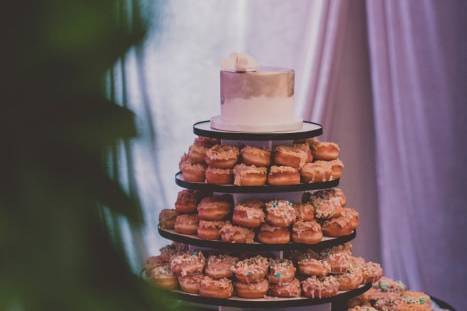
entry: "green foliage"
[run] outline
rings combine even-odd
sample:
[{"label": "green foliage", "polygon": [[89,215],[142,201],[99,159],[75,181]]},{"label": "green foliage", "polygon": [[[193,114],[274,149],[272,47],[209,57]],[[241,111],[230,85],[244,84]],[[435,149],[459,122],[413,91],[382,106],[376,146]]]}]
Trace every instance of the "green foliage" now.
[{"label": "green foliage", "polygon": [[7,81],[2,84],[0,123],[1,152],[0,159],[0,310],[132,310],[175,309],[178,305],[131,272],[120,243],[111,239],[102,215],[102,206],[127,219],[135,228],[142,222],[141,210],[135,198],[131,198],[107,173],[106,159],[109,148],[136,135],[133,113],[107,100],[104,87],[107,72],[128,49],[143,40],[146,27],[137,1],[100,0],[96,1],[36,0],[32,1],[9,1],[2,5],[0,16],[2,35],[2,75]]}]

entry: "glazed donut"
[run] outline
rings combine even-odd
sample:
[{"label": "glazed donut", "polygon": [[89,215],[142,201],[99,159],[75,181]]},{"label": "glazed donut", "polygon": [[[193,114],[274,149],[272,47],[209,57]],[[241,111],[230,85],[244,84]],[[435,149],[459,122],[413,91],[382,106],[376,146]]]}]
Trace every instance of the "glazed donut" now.
[{"label": "glazed donut", "polygon": [[258,256],[248,258],[237,262],[232,270],[237,280],[243,283],[254,283],[259,282],[265,279],[269,266],[269,262],[267,258],[257,255]]},{"label": "glazed donut", "polygon": [[165,264],[169,263],[167,262],[160,256],[149,256],[145,261],[143,267],[143,269],[146,275],[149,276],[149,274],[151,271],[153,269],[164,264]]},{"label": "glazed donut", "polygon": [[275,147],[274,158],[274,164],[281,166],[285,166],[292,167],[296,169],[300,169],[306,163],[308,159],[308,155],[305,151],[300,148],[298,148],[295,146],[279,145]]},{"label": "glazed donut", "polygon": [[233,206],[233,201],[231,195],[214,195],[216,196],[211,196],[203,198],[199,203],[197,207],[198,215],[199,218],[205,220],[222,220],[226,218],[232,210]]},{"label": "glazed donut", "polygon": [[269,288],[269,284],[267,280],[265,279],[264,279],[256,283],[247,283],[235,282],[235,288],[237,296],[241,298],[254,299],[260,298],[264,298]]},{"label": "glazed donut", "polygon": [[336,295],[338,290],[339,284],[333,276],[329,276],[321,278],[317,278],[316,276],[312,276],[301,282],[303,295],[310,298],[326,298],[331,297]]},{"label": "glazed donut", "polygon": [[178,193],[177,198],[175,204],[175,210],[179,213],[183,214],[188,213],[192,213],[196,211],[197,203],[196,192],[191,190],[183,190],[179,192]]},{"label": "glazed donut", "polygon": [[296,212],[294,208],[293,209],[293,205],[290,201],[282,200],[273,200],[266,203],[266,222],[273,226],[282,227],[288,227],[296,221]]},{"label": "glazed donut", "polygon": [[339,237],[347,235],[350,235],[354,230],[353,226],[352,225],[352,219],[348,217],[342,216],[340,216],[335,218],[329,219],[323,222],[322,226],[322,230],[325,236],[334,237]]},{"label": "glazed donut", "polygon": [[308,202],[306,203],[297,203],[293,204],[293,206],[296,212],[297,218],[297,220],[306,221],[312,221],[315,219],[314,214],[315,214],[314,210],[314,206],[310,203]]},{"label": "glazed donut", "polygon": [[367,262],[360,266],[362,267],[361,268],[363,277],[363,282],[366,283],[373,283],[377,282],[381,278],[383,274],[383,270],[381,266],[377,263],[371,262]]},{"label": "glazed donut", "polygon": [[312,244],[316,244],[320,242],[323,238],[323,234],[321,230],[321,226],[315,221],[298,221],[293,225],[292,232],[292,240],[297,243]]},{"label": "glazed donut", "polygon": [[180,254],[186,251],[188,248],[185,244],[179,243],[173,243],[170,245],[165,246],[160,249],[160,256],[159,256],[164,263],[170,263],[171,260],[173,256]]},{"label": "glazed donut", "polygon": [[347,311],[378,311],[378,310],[374,308],[370,305],[361,305],[363,306],[358,305],[348,309]]},{"label": "glazed donut", "polygon": [[329,263],[327,261],[321,260],[316,259],[310,256],[305,256],[297,262],[299,270],[302,274],[309,276],[316,276],[320,277],[327,276],[331,271],[331,267]]},{"label": "glazed donut", "polygon": [[319,252],[320,258],[328,258],[331,254],[344,253],[349,254],[347,255],[352,255],[352,245],[350,242],[346,242],[346,243],[334,246],[330,248],[324,249]]},{"label": "glazed donut", "polygon": [[178,278],[178,282],[182,291],[193,294],[197,294],[199,293],[200,283],[203,276],[202,274],[192,274],[194,275],[179,276]]},{"label": "glazed donut", "polygon": [[175,276],[172,272],[170,268],[169,264],[164,264],[153,268],[147,275],[150,280],[157,286],[161,288],[172,290],[177,288],[178,286],[177,278]]},{"label": "glazed donut", "polygon": [[265,205],[262,201],[256,200],[247,200],[236,205],[233,212],[232,222],[237,225],[249,228],[255,228],[260,226],[265,220],[265,216],[264,209]]},{"label": "glazed donut", "polygon": [[259,167],[269,167],[271,162],[271,152],[268,150],[263,148],[251,146],[245,146],[245,147],[241,149],[241,154],[242,162],[248,165],[253,165]]},{"label": "glazed donut", "polygon": [[340,188],[333,188],[334,196],[337,196],[339,198],[341,206],[344,207],[346,206],[347,202],[346,198],[342,189]]},{"label": "glazed donut", "polygon": [[269,185],[291,185],[300,184],[300,174],[298,170],[292,167],[284,166],[271,166],[268,176],[267,180]]},{"label": "glazed donut", "polygon": [[179,166],[180,169],[182,173],[183,179],[188,182],[204,182],[205,178],[205,174],[206,168],[205,164],[199,163],[194,163],[190,160],[186,154],[185,154],[180,161]]},{"label": "glazed donut", "polygon": [[192,163],[205,163],[205,159],[206,153],[208,149],[204,146],[199,144],[194,144],[189,147],[188,156],[188,157]]},{"label": "glazed donut", "polygon": [[320,220],[324,220],[336,217],[341,216],[343,209],[339,197],[335,196],[333,190],[322,190],[314,192],[310,195],[309,202],[314,206],[315,212],[315,217]]},{"label": "glazed donut", "polygon": [[359,212],[352,208],[343,208],[342,213],[342,217],[344,217],[349,219],[350,225],[354,231],[358,226],[359,224]]},{"label": "glazed donut", "polygon": [[233,293],[233,288],[231,280],[226,278],[218,279],[214,279],[208,276],[204,276],[201,280],[199,290],[200,295],[205,297],[220,298],[226,299],[231,297]]},{"label": "glazed donut", "polygon": [[270,283],[275,284],[290,283],[295,277],[296,269],[291,260],[285,259],[277,259],[275,260],[271,260],[269,268],[269,272],[268,279]]},{"label": "glazed donut", "polygon": [[333,180],[338,179],[339,179],[342,177],[344,166],[343,162],[339,159],[331,161],[329,163],[331,166],[332,174],[331,172],[331,177]]},{"label": "glazed donut", "polygon": [[402,282],[391,279],[383,276],[377,281],[373,283],[372,288],[382,292],[401,293],[407,289],[405,285]]},{"label": "glazed donut", "polygon": [[331,142],[322,142],[316,141],[311,144],[311,149],[313,156],[315,160],[322,160],[329,161],[337,159],[339,156],[340,151],[340,147],[335,143]]},{"label": "glazed donut", "polygon": [[268,224],[263,224],[260,228],[257,236],[257,240],[265,244],[286,244],[290,242],[290,233],[288,227],[275,227]]},{"label": "glazed donut", "polygon": [[228,184],[232,184],[233,182],[233,173],[232,169],[222,169],[218,168],[208,167],[206,170],[205,174],[206,178],[206,182],[210,184],[217,184],[221,185]]},{"label": "glazed donut", "polygon": [[249,166],[244,164],[239,164],[234,167],[233,173],[234,171],[234,184],[238,186],[262,186],[266,183],[267,177],[267,168],[263,167],[257,167],[253,165]]},{"label": "glazed donut", "polygon": [[221,143],[220,139],[207,137],[201,136],[197,137],[196,137],[194,141],[194,144],[203,146],[207,148],[209,148],[213,147],[213,146]]},{"label": "glazed donut", "polygon": [[239,150],[237,146],[231,145],[224,145],[220,144],[212,147],[207,150],[205,160],[209,167],[210,166],[216,168],[226,169],[230,169],[234,167],[238,160],[239,156]]},{"label": "glazed donut", "polygon": [[413,309],[403,308],[401,309],[403,303],[400,295],[397,295],[389,293],[391,294],[386,294],[382,295],[380,294],[375,297],[372,298],[371,303],[377,310],[388,310],[401,311],[403,310],[408,311]]},{"label": "glazed donut", "polygon": [[198,274],[202,274],[205,264],[205,258],[202,252],[186,252],[172,257],[170,264],[171,271],[178,276],[184,276]]},{"label": "glazed donut", "polygon": [[159,227],[163,229],[174,229],[176,217],[177,217],[177,213],[175,209],[163,209],[159,214]]},{"label": "glazed donut", "polygon": [[344,273],[350,270],[352,266],[353,262],[352,261],[353,257],[347,253],[343,252],[342,253],[338,253],[330,254],[328,258],[326,260],[329,264],[331,268],[331,272],[336,274],[343,273]]},{"label": "glazed donut", "polygon": [[181,215],[178,215],[176,219],[174,227],[176,232],[181,234],[194,235],[197,233],[198,225],[199,222],[198,217],[196,214],[185,214]]},{"label": "glazed donut", "polygon": [[306,143],[295,143],[294,142],[293,147],[299,149],[303,151],[307,154],[307,158],[306,162],[311,162],[313,161],[313,157],[310,146]]},{"label": "glazed donut", "polygon": [[304,182],[309,183],[314,183],[330,181],[332,178],[332,168],[330,164],[322,161],[316,162],[307,163],[302,167],[300,172],[302,178]]},{"label": "glazed donut", "polygon": [[255,235],[253,231],[247,228],[240,227],[238,226],[234,226],[229,223],[227,223],[220,229],[221,240],[225,242],[236,243],[245,243],[250,244],[254,242],[254,237]]},{"label": "glazed donut", "polygon": [[270,289],[272,296],[279,297],[288,298],[299,297],[301,294],[301,290],[300,283],[298,279],[294,278],[293,280],[287,283],[273,284],[272,284]]},{"label": "glazed donut", "polygon": [[222,255],[217,255],[209,256],[205,270],[205,273],[209,276],[215,279],[227,278],[231,278],[233,273],[232,270],[235,265],[238,261],[238,258],[232,256],[226,255],[220,254]]},{"label": "glazed donut", "polygon": [[426,294],[422,292],[412,291],[404,291],[401,296],[401,303],[397,307],[397,311],[431,311],[432,307],[431,298]]},{"label": "glazed donut", "polygon": [[346,272],[345,273],[336,275],[336,278],[339,284],[339,290],[342,291],[346,291],[358,288],[363,282],[363,275],[361,269],[357,268],[352,268]]},{"label": "glazed donut", "polygon": [[198,225],[197,234],[198,237],[203,240],[219,240],[220,236],[220,229],[225,225],[225,221],[214,221],[200,220]]}]

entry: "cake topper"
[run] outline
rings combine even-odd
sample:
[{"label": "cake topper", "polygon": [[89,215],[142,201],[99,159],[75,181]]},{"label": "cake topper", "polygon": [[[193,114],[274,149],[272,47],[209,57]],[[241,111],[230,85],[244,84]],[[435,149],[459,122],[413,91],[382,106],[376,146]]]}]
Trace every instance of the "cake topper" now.
[{"label": "cake topper", "polygon": [[256,60],[251,56],[245,53],[236,52],[231,54],[228,58],[222,61],[222,70],[235,72],[239,72],[256,71],[257,65]]}]

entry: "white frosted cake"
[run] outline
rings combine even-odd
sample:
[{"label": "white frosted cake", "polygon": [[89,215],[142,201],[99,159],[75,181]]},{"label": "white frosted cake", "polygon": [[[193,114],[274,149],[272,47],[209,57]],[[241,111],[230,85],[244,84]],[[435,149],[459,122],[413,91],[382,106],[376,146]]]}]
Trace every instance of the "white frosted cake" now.
[{"label": "white frosted cake", "polygon": [[263,67],[257,67],[255,61],[249,55],[235,53],[223,63],[223,67],[220,73],[221,114],[211,119],[211,127],[216,129],[229,131],[260,132],[294,131],[302,128],[302,121],[294,114],[294,71],[290,69]]}]

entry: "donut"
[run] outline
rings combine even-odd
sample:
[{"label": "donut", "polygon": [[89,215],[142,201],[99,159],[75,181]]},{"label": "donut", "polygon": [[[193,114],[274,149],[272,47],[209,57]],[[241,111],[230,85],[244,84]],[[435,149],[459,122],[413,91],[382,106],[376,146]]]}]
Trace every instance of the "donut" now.
[{"label": "donut", "polygon": [[202,274],[205,264],[205,258],[202,252],[186,252],[172,257],[170,264],[171,271],[178,276],[184,276],[198,274]]},{"label": "donut", "polygon": [[316,276],[320,277],[327,276],[331,271],[331,267],[329,263],[327,261],[323,260],[319,260],[314,258],[310,256],[305,256],[302,258],[297,262],[299,270],[302,274],[309,276]]},{"label": "donut", "polygon": [[231,280],[226,278],[218,279],[214,279],[208,276],[204,276],[201,280],[200,284],[199,291],[200,296],[216,298],[221,298],[226,299],[231,297],[233,293],[233,286]]},{"label": "donut", "polygon": [[232,270],[235,265],[238,261],[238,258],[232,256],[226,255],[220,254],[222,255],[215,255],[209,256],[205,270],[205,273],[212,278],[216,279],[227,278],[231,278],[233,273]]},{"label": "donut", "polygon": [[174,229],[176,217],[177,217],[177,213],[175,209],[163,209],[159,214],[159,227],[163,229]]},{"label": "donut", "polygon": [[381,278],[383,274],[383,270],[381,266],[377,263],[371,262],[367,262],[360,266],[360,267],[362,271],[363,281],[363,283],[373,283],[377,282]]},{"label": "donut", "polygon": [[339,290],[342,291],[346,291],[355,289],[359,287],[363,282],[363,275],[361,269],[357,268],[352,268],[347,271],[347,272],[340,274],[336,275],[336,278],[339,284]]},{"label": "donut", "polygon": [[207,148],[209,148],[213,147],[213,146],[221,143],[220,139],[207,137],[201,136],[197,137],[196,137],[194,141],[194,144],[203,146]]},{"label": "donut", "polygon": [[172,290],[177,288],[178,286],[177,278],[175,276],[172,272],[169,264],[163,264],[153,268],[147,275],[148,278],[157,286],[161,288]]},{"label": "donut", "polygon": [[250,244],[254,242],[254,237],[255,235],[253,231],[247,228],[245,228],[238,226],[234,226],[229,223],[227,223],[220,229],[221,240],[225,242],[236,243],[245,243]]},{"label": "donut", "polygon": [[196,211],[197,203],[197,201],[196,192],[191,190],[183,190],[179,192],[178,193],[177,198],[175,204],[175,209],[178,213],[183,214],[188,213],[192,213]]},{"label": "donut", "polygon": [[291,260],[285,259],[278,259],[274,260],[271,260],[269,268],[269,272],[268,277],[269,282],[273,284],[277,284],[288,283],[295,279],[295,275],[296,269]]},{"label": "donut", "polygon": [[334,237],[339,237],[347,235],[349,235],[354,231],[354,227],[352,225],[352,219],[348,217],[342,216],[340,216],[335,218],[329,219],[327,220],[322,223],[322,230],[325,236]]},{"label": "donut", "polygon": [[313,161],[313,157],[310,146],[306,143],[295,143],[293,144],[294,148],[295,148],[299,149],[303,151],[307,154],[307,158],[306,162],[311,162]]},{"label": "donut", "polygon": [[315,213],[315,217],[320,220],[324,220],[336,217],[341,216],[343,209],[339,197],[335,196],[333,190],[320,190],[322,191],[317,191],[311,194],[310,199],[309,197],[309,202],[313,205]]},{"label": "donut", "polygon": [[330,254],[329,256],[326,260],[329,264],[331,268],[331,272],[336,274],[348,272],[351,268],[353,263],[352,258],[353,260],[352,256],[347,253],[341,252],[343,253],[338,253]]},{"label": "donut", "polygon": [[328,258],[331,254],[344,253],[350,255],[348,256],[352,255],[352,245],[350,242],[346,242],[346,243],[338,245],[319,251],[319,254],[320,258]]},{"label": "donut", "polygon": [[350,225],[354,231],[358,226],[359,224],[359,212],[352,208],[343,208],[342,213],[342,217],[344,217],[349,219]]},{"label": "donut", "polygon": [[151,271],[153,269],[164,264],[167,264],[168,262],[164,260],[164,258],[160,256],[149,256],[145,261],[143,267],[143,269],[146,275],[149,276],[149,274]]},{"label": "donut", "polygon": [[265,216],[264,209],[265,205],[262,201],[256,200],[249,200],[236,204],[233,213],[232,222],[237,225],[249,228],[256,228],[260,226],[265,220]]},{"label": "donut", "polygon": [[298,279],[294,278],[293,280],[287,283],[285,283],[271,284],[270,290],[272,295],[272,296],[277,297],[289,298],[298,297],[301,295],[301,290],[300,283]]},{"label": "donut", "polygon": [[383,276],[377,281],[373,283],[372,288],[382,292],[401,293],[406,290],[406,287],[402,282],[391,279]]},{"label": "donut", "polygon": [[181,215],[178,215],[176,219],[174,227],[176,232],[181,234],[194,235],[197,233],[198,225],[199,222],[198,217],[196,214],[185,214]]},{"label": "donut", "polygon": [[374,308],[370,305],[363,305],[361,306],[355,306],[351,308],[350,308],[346,311],[378,311],[378,310]]},{"label": "donut", "polygon": [[202,274],[192,274],[194,275],[179,276],[178,278],[178,282],[182,291],[193,294],[197,294],[199,293],[200,283],[203,276]]},{"label": "donut", "polygon": [[279,145],[275,147],[274,154],[274,164],[280,166],[285,166],[292,167],[296,169],[300,169],[307,162],[308,158],[308,154],[303,150],[294,146],[283,145]]},{"label": "donut", "polygon": [[182,173],[183,179],[188,182],[204,182],[205,178],[205,174],[206,168],[205,164],[199,163],[194,163],[189,159],[187,155],[184,155],[180,161],[179,166],[180,169]]},{"label": "donut", "polygon": [[237,296],[241,298],[253,299],[264,298],[269,288],[269,284],[267,280],[265,279],[255,283],[247,283],[235,282],[235,288]]},{"label": "donut", "polygon": [[339,284],[336,279],[332,276],[330,276],[319,278],[315,276],[312,276],[301,282],[302,290],[304,296],[311,298],[319,298],[319,299],[331,297],[336,295],[338,290]]},{"label": "donut", "polygon": [[326,162],[321,161],[319,162],[315,162],[307,163],[301,168],[300,173],[302,178],[305,183],[311,183],[326,182],[332,180],[332,168],[330,164]]},{"label": "donut", "polygon": [[290,233],[288,227],[278,227],[272,226],[268,224],[263,224],[260,228],[257,236],[257,240],[265,244],[286,244],[290,242]]},{"label": "donut", "polygon": [[269,262],[267,258],[257,255],[258,256],[248,258],[237,262],[232,270],[235,275],[236,279],[240,282],[245,283],[254,283],[259,282],[265,279],[269,266]]},{"label": "donut", "polygon": [[333,188],[334,195],[338,197],[340,201],[341,206],[344,207],[346,206],[347,202],[346,198],[342,189],[340,188]]},{"label": "donut", "polygon": [[266,210],[267,214],[265,219],[267,223],[273,226],[282,227],[288,227],[293,224],[296,220],[296,213],[292,203],[286,200],[273,200],[266,203]]},{"label": "donut", "polygon": [[206,182],[210,184],[217,184],[221,185],[228,184],[232,184],[233,182],[233,173],[232,169],[222,169],[218,168],[208,167],[206,170],[205,174],[206,178]]},{"label": "donut", "polygon": [[306,221],[312,221],[315,219],[314,214],[315,214],[314,210],[314,206],[311,203],[307,202],[305,203],[297,203],[293,204],[293,206],[296,212],[297,218],[297,220]]},{"label": "donut", "polygon": [[241,153],[242,162],[246,164],[247,165],[253,165],[259,167],[269,167],[271,162],[271,152],[268,150],[263,148],[251,146],[246,146],[241,149],[240,153]]},{"label": "donut", "polygon": [[257,167],[253,165],[238,164],[234,168],[233,173],[234,171],[234,184],[238,186],[262,186],[266,184],[267,178],[267,168],[263,167]]},{"label": "donut", "polygon": [[214,195],[216,196],[211,196],[203,198],[199,203],[197,207],[198,217],[203,220],[222,220],[226,218],[232,210],[233,206],[233,201],[231,195]]},{"label": "donut", "polygon": [[401,309],[403,303],[400,295],[390,294],[386,294],[382,295],[380,293],[379,295],[371,299],[372,306],[373,306],[378,310],[395,310],[393,311],[403,310],[408,311],[412,309],[405,308]]},{"label": "donut", "polygon": [[323,238],[323,234],[321,230],[321,226],[315,221],[298,221],[293,225],[292,230],[292,240],[297,243],[310,244],[316,244],[320,242]]},{"label": "donut", "polygon": [[220,229],[225,225],[225,221],[214,221],[200,220],[198,225],[197,234],[198,237],[203,240],[218,240],[220,237]]},{"label": "donut", "polygon": [[337,159],[339,156],[340,151],[340,147],[335,143],[331,142],[325,142],[315,141],[310,145],[311,151],[315,160],[320,160],[329,161]]},{"label": "donut", "polygon": [[271,166],[267,179],[268,184],[273,185],[293,185],[300,184],[300,174],[298,170],[292,167],[284,166]]},{"label": "donut", "polygon": [[188,157],[192,163],[200,163],[204,164],[205,162],[205,158],[208,148],[200,144],[194,144],[189,147],[188,156]]},{"label": "donut", "polygon": [[331,161],[329,163],[331,167],[331,176],[332,180],[339,179],[342,177],[344,166],[343,162],[339,159]]},{"label": "donut", "polygon": [[173,256],[180,254],[186,251],[188,248],[185,244],[179,243],[173,243],[170,245],[165,246],[160,249],[160,256],[159,256],[164,263],[170,263],[171,260]]},{"label": "donut", "polygon": [[401,296],[400,302],[397,307],[397,311],[431,311],[432,307],[431,298],[426,294],[422,292],[412,291],[404,291]]},{"label": "donut", "polygon": [[209,167],[210,166],[216,168],[226,169],[230,169],[234,167],[238,160],[239,156],[239,151],[238,147],[231,145],[225,145],[219,144],[213,146],[207,150],[205,160]]}]

